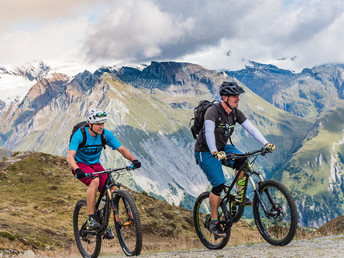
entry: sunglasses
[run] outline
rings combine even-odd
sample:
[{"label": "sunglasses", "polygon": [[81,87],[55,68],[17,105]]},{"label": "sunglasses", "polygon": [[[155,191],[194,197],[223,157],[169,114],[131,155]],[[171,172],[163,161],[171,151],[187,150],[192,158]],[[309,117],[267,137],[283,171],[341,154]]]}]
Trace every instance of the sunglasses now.
[{"label": "sunglasses", "polygon": [[100,112],[96,114],[95,117],[100,117],[98,118],[105,117],[107,116],[107,113],[105,112],[102,113]]}]

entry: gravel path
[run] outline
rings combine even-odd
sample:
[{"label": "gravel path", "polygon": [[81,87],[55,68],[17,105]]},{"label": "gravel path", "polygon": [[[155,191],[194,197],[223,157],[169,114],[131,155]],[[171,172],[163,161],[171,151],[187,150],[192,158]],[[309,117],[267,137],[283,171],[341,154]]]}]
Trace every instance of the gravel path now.
[{"label": "gravel path", "polygon": [[[344,257],[344,235],[338,235],[336,236],[331,236],[300,240],[293,240],[289,245],[282,247],[278,247],[270,245],[267,243],[256,243],[225,247],[221,250],[213,250],[203,249],[191,251],[179,252],[170,252],[160,253],[142,254],[138,257],[164,257],[173,258],[178,257],[182,258],[187,257],[195,257],[199,258],[218,257],[216,258],[225,257],[241,258],[244,257],[256,258],[289,257],[307,257],[311,258],[322,257]],[[20,258],[25,257],[49,257],[45,256],[35,255],[32,251],[28,251],[21,255],[15,256],[5,254],[0,251],[0,257],[16,257]],[[128,257],[117,253],[114,257]],[[77,258],[74,256],[63,255],[64,257]],[[63,257],[58,255],[54,255],[54,257]],[[105,256],[100,256],[100,258],[105,258]]]},{"label": "gravel path", "polygon": [[249,244],[234,246],[228,246],[221,250],[206,250],[208,249],[186,252],[163,253],[145,254],[141,255],[144,257],[235,257],[239,258],[246,257],[310,257],[314,258],[317,257],[344,257],[344,235],[340,235],[336,236],[320,237],[319,238],[300,240],[294,240],[289,245],[282,247],[278,247],[270,245],[267,243],[261,243]]}]

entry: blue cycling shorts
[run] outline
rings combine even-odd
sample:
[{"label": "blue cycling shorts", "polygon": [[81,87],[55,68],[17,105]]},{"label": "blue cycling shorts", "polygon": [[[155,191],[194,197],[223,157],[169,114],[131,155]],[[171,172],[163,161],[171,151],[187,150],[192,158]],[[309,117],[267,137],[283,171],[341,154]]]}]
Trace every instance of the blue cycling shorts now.
[{"label": "blue cycling shorts", "polygon": [[[229,160],[225,162],[227,164],[222,164],[222,162],[212,156],[211,152],[195,152],[195,157],[199,166],[200,166],[207,177],[207,178],[213,187],[215,187],[221,184],[225,184],[225,179],[224,174],[222,169],[222,165],[233,168],[234,162],[233,160]],[[226,145],[224,150],[226,154],[235,153],[242,153],[235,147],[231,145]]]}]

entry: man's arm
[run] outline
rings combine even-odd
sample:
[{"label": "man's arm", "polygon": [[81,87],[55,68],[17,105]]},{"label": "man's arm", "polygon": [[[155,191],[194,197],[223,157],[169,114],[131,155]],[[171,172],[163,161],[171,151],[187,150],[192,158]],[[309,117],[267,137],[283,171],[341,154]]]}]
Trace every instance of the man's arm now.
[{"label": "man's arm", "polygon": [[258,129],[247,119],[240,125],[246,130],[246,131],[258,141],[261,142],[264,146],[269,142],[266,139]]},{"label": "man's arm", "polygon": [[76,154],[76,151],[74,150],[69,150],[67,155],[67,159],[66,157],[68,163],[70,166],[74,171],[78,168],[79,168],[77,164],[76,163],[75,158],[74,158]]},{"label": "man's arm", "polygon": [[119,151],[123,157],[130,161],[132,161],[136,160],[136,159],[131,152],[128,151],[125,147],[121,146],[118,149],[117,147],[117,151]]},{"label": "man's arm", "polygon": [[215,128],[215,124],[213,121],[209,120],[205,120],[205,134],[206,142],[211,153],[213,154],[218,152],[216,147],[215,136],[215,132],[214,134]]}]

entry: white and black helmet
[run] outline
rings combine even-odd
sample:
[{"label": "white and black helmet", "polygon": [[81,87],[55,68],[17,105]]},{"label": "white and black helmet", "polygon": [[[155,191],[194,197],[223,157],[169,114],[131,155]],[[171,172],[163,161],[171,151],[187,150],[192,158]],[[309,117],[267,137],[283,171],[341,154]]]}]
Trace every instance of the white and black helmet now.
[{"label": "white and black helmet", "polygon": [[101,110],[97,109],[90,109],[87,113],[86,118],[87,122],[92,123],[90,124],[104,123],[106,122],[108,118],[107,117],[107,113]]}]

